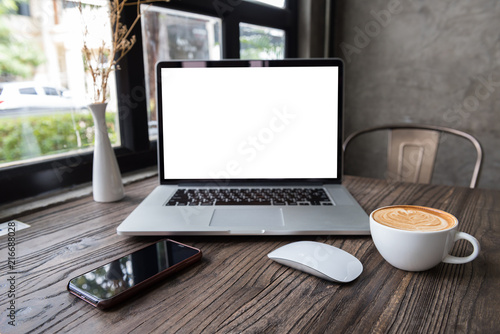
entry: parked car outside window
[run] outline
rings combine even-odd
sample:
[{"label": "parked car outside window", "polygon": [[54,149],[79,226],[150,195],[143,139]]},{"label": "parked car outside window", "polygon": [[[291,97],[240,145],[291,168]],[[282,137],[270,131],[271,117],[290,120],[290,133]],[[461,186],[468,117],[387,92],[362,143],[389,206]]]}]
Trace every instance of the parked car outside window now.
[{"label": "parked car outside window", "polygon": [[37,111],[55,111],[62,110],[81,109],[85,108],[85,104],[77,101],[72,97],[69,91],[63,88],[54,87],[49,85],[44,85],[34,82],[10,82],[6,83],[0,83],[0,111],[24,112]]}]

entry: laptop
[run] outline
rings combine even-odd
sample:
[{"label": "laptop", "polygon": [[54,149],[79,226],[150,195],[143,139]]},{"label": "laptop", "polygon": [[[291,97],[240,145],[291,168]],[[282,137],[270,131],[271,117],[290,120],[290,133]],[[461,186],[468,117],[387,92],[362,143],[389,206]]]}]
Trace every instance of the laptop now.
[{"label": "laptop", "polygon": [[158,152],[159,186],[116,228],[119,235],[369,235],[369,217],[342,184],[342,158],[343,62],[338,59],[287,59],[280,60],[163,61],[156,65],[157,90]]}]

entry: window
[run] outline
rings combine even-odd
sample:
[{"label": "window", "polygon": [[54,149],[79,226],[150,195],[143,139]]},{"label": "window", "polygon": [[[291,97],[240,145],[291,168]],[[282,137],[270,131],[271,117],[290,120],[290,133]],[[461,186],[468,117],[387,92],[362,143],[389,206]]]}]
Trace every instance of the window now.
[{"label": "window", "polygon": [[[132,32],[137,36],[138,42],[120,64],[121,70],[115,73],[116,80],[111,90],[113,103],[107,108],[110,113],[109,126],[117,157],[122,173],[156,164],[154,80],[151,76],[151,68],[156,60],[167,57],[173,58],[234,58],[245,57],[252,51],[251,57],[297,57],[297,0],[280,1],[172,0],[168,2],[155,2],[148,7],[148,12]],[[61,111],[51,113],[49,121],[59,125],[54,131],[59,133],[65,130],[75,147],[69,147],[68,142],[59,141],[60,136],[46,135],[53,148],[49,155],[45,155],[39,138],[23,134],[40,125],[39,119],[33,118],[14,125],[15,135],[26,140],[26,144],[36,142],[35,146],[17,144],[18,148],[23,147],[25,156],[42,156],[22,163],[13,156],[14,164],[0,166],[0,187],[7,190],[0,193],[0,204],[91,181],[92,157],[92,121],[83,109],[76,107],[67,112]],[[41,20],[52,26],[50,38],[55,44],[49,48],[34,53],[31,67],[26,72],[43,67],[59,69],[60,73],[46,72],[48,77],[55,78],[56,84],[32,86],[33,97],[46,99],[53,98],[62,102],[80,100],[82,88],[86,84],[83,67],[67,63],[67,60],[81,60],[81,52],[76,48],[69,49],[61,43],[76,43],[76,38],[69,38],[69,33],[80,32],[75,26],[76,18],[68,14],[77,11],[74,0],[63,0],[44,3],[43,12],[51,13],[49,18]],[[33,7],[27,17],[0,12],[0,24],[8,24],[21,32],[26,30],[41,31],[39,27],[29,27],[37,9]],[[265,37],[272,43],[263,49],[249,48],[247,42],[251,36]],[[130,27],[136,16],[136,6],[127,6],[123,14],[123,23]],[[0,107],[9,101],[4,98],[9,89],[1,84],[10,80],[2,73],[0,80]],[[109,31],[104,22],[92,25],[98,31],[104,32]],[[155,40],[154,34],[167,33],[166,38],[157,39],[155,44],[147,43]],[[103,2],[85,1],[90,9]],[[159,25],[166,25],[167,29],[154,30]],[[37,115],[24,115],[30,117],[41,116],[42,112]],[[31,46],[39,45],[32,40]],[[69,22],[66,30],[62,26]],[[69,75],[75,71],[79,75]]]},{"label": "window", "polygon": [[221,19],[213,17],[147,5],[141,5],[142,18],[141,25],[143,40],[143,53],[147,99],[149,135],[151,139],[156,139],[157,134],[156,109],[156,100],[155,93],[156,89],[155,72],[155,64],[161,60],[186,59],[204,59],[217,60],[221,59]]},{"label": "window", "polygon": [[[70,154],[89,152],[93,144],[93,119],[86,107],[85,97],[91,89],[89,76],[85,71],[81,53],[83,38],[82,14],[76,6],[62,6],[63,2],[45,3],[32,7],[31,15],[16,15],[13,11],[4,12],[0,9],[2,16],[0,46],[7,57],[2,57],[1,64],[2,79],[0,84],[3,88],[0,107],[1,115],[0,132],[0,168],[35,162],[41,159]],[[89,28],[99,27],[92,35],[97,41],[110,40],[110,31],[106,2],[99,5],[83,7],[83,21],[93,21],[88,24]],[[119,138],[115,92],[111,91],[108,115],[111,138],[114,144],[119,145]],[[28,2],[16,2],[19,10],[26,10]]]},{"label": "window", "polygon": [[29,2],[25,1],[15,1],[15,3],[17,7],[17,14],[25,16],[30,16],[30,7]]},{"label": "window", "polygon": [[46,95],[51,96],[59,96],[59,94],[57,90],[55,88],[51,87],[43,87],[43,89]]},{"label": "window", "polygon": [[240,58],[245,59],[284,59],[285,39],[285,34],[284,30],[271,28],[244,23],[240,23],[239,27],[240,31]]},{"label": "window", "polygon": [[32,87],[27,87],[29,88],[21,88],[19,89],[19,93],[22,95],[35,95],[37,94],[36,90]]}]

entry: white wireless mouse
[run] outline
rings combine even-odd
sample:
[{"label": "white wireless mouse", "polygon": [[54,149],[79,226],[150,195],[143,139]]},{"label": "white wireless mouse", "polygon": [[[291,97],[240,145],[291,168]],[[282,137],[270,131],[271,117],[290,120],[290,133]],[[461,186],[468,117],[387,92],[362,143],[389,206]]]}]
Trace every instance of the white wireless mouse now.
[{"label": "white wireless mouse", "polygon": [[333,246],[324,243],[309,241],[301,241],[289,244],[279,248],[268,254],[269,258],[279,263],[308,273],[330,281],[344,283],[350,282],[357,278],[363,271],[363,265],[357,258],[347,252]]}]

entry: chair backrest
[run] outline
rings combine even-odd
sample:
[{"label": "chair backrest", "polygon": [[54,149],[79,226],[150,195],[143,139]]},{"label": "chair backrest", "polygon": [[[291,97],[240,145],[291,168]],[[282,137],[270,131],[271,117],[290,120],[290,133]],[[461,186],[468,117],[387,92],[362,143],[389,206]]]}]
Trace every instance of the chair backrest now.
[{"label": "chair backrest", "polygon": [[462,131],[440,126],[405,124],[395,124],[368,128],[353,133],[347,137],[343,144],[344,153],[352,139],[366,133],[383,130],[389,130],[387,174],[386,178],[404,182],[423,183],[430,183],[432,176],[436,155],[440,140],[440,136],[443,132],[455,135],[469,140],[474,146],[477,153],[476,160],[470,184],[470,188],[475,188],[477,184],[483,156],[481,146],[477,139],[471,135]]}]

